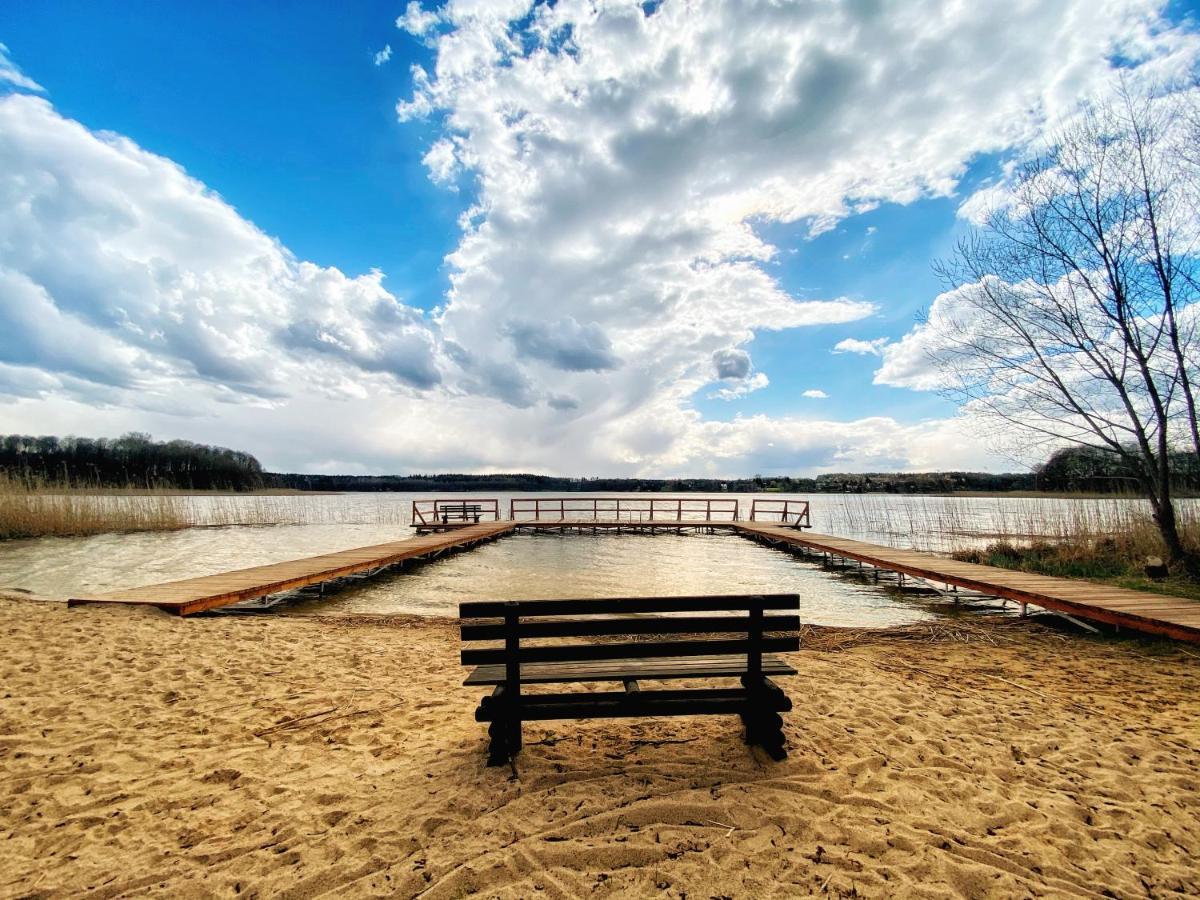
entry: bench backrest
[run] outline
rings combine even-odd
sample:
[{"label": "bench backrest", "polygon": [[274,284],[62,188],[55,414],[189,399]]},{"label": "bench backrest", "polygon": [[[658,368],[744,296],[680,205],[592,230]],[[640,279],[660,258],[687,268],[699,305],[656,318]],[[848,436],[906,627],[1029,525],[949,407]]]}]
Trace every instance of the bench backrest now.
[{"label": "bench backrest", "polygon": [[[502,664],[514,668],[522,663],[591,661],[633,658],[720,655],[746,655],[749,675],[761,672],[762,653],[799,650],[799,596],[795,594],[464,602],[459,605],[463,643],[504,641],[503,647],[463,647],[460,657],[464,665]],[[532,645],[521,642],[538,639],[612,636],[617,635],[655,635],[651,640]]]},{"label": "bench backrest", "polygon": [[448,520],[452,518],[459,519],[466,519],[473,516],[477,518],[482,514],[482,507],[478,504],[456,503],[440,503],[437,508],[438,513],[444,521]]}]

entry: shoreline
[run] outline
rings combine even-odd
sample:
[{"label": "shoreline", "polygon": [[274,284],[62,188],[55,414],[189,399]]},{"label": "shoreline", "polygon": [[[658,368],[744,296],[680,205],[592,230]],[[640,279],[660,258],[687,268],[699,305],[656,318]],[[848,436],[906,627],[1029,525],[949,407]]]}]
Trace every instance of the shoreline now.
[{"label": "shoreline", "polygon": [[183,621],[155,610],[0,601],[0,776],[9,794],[0,808],[0,894],[58,897],[93,889],[98,896],[238,893],[492,895],[790,896],[811,893],[869,896],[1200,892],[1200,757],[1192,746],[1200,723],[1200,655],[1165,641],[1079,638],[1015,619],[879,630],[812,628],[792,660],[801,675],[780,681],[796,705],[784,720],[791,756],[777,765],[742,745],[736,718],[530,722],[515,771],[485,767],[486,730],[472,719],[480,691],[463,688],[455,620],[420,617],[207,617]]}]

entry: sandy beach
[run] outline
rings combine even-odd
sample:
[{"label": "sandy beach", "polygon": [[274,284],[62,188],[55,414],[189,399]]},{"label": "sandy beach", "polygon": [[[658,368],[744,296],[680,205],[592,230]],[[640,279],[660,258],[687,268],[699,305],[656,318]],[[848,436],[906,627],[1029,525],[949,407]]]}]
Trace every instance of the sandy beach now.
[{"label": "sandy beach", "polygon": [[791,757],[778,765],[742,743],[737,720],[726,718],[531,723],[515,769],[485,767],[485,733],[471,716],[479,691],[463,687],[454,622],[425,619],[213,617],[183,620],[149,609],[81,607],[0,599],[0,897],[424,895],[751,897],[774,896],[1148,896],[1200,894],[1200,652],[1168,643],[1082,639],[1013,620],[924,636],[913,629],[874,634],[816,628],[793,659],[801,674],[782,682],[797,707],[785,719]]}]

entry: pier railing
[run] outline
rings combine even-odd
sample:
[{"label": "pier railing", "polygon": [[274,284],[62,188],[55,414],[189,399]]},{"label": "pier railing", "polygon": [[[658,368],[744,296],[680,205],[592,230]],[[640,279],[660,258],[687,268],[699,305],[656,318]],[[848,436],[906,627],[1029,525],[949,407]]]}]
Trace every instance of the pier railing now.
[{"label": "pier railing", "polygon": [[751,505],[750,520],[762,522],[780,522],[798,528],[811,528],[810,515],[810,506],[808,501],[780,499],[754,499]]},{"label": "pier railing", "polygon": [[499,501],[494,498],[438,498],[432,499],[413,500],[411,521],[413,526],[433,526],[454,523],[484,521],[498,521],[500,517]]},{"label": "pier railing", "polygon": [[631,522],[700,521],[737,521],[739,513],[738,502],[736,498],[626,498],[584,497],[536,498],[513,498],[510,502],[509,518],[518,521],[627,521]]}]

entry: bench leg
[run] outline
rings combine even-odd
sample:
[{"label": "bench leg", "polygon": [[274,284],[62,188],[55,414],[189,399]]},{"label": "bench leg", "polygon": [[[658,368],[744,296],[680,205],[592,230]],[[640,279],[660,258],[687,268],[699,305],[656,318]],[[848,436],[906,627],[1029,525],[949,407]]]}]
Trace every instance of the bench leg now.
[{"label": "bench leg", "polygon": [[507,764],[511,756],[509,748],[509,724],[504,720],[498,720],[491,723],[489,727],[490,742],[487,766],[499,766]]},{"label": "bench leg", "polygon": [[[745,712],[741,713],[741,718],[745,727],[745,735],[744,739],[747,744],[758,745],[775,761],[780,761],[786,758],[786,742],[782,730],[783,718],[774,708],[775,704],[766,702],[767,698],[775,699],[775,694],[782,694],[781,690],[766,678],[755,680],[743,676],[742,683],[750,693],[750,702]],[[756,703],[755,698],[760,698],[762,702]]]},{"label": "bench leg", "polygon": [[771,711],[755,711],[741,714],[745,727],[745,743],[760,746],[774,761],[786,759],[786,743],[782,730],[782,719],[779,714]]},{"label": "bench leg", "polygon": [[494,717],[488,729],[490,738],[488,766],[505,765],[521,748],[521,720],[510,715],[505,715],[503,711],[512,712],[512,705],[509,699],[510,693],[505,685],[497,685],[491,696],[482,701],[484,707],[494,707],[499,714]]},{"label": "bench leg", "polygon": [[522,749],[521,721],[507,718],[501,718],[491,723],[488,732],[490,737],[488,765],[492,766],[505,765]]}]

